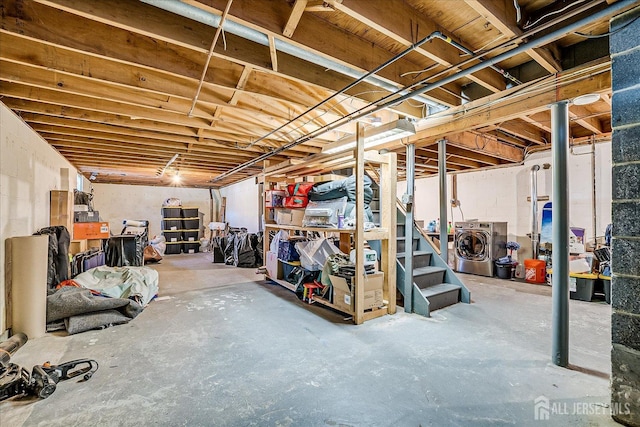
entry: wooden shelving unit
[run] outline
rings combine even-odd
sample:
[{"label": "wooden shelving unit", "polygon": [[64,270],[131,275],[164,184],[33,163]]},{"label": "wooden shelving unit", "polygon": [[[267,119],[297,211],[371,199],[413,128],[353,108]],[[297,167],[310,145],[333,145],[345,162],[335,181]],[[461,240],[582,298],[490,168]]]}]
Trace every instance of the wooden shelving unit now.
[{"label": "wooden shelving unit", "polygon": [[[302,162],[287,161],[277,165],[266,167],[262,177],[265,191],[279,185],[289,183],[307,181],[317,182],[317,176],[328,173],[332,170],[350,167],[355,168],[356,182],[356,221],[357,225],[355,229],[344,229],[316,227],[305,227],[275,224],[270,211],[278,208],[264,208],[265,228],[264,251],[266,257],[270,244],[269,230],[282,230],[306,232],[335,233],[340,236],[340,249],[348,254],[351,249],[356,249],[356,271],[362,272],[355,277],[354,302],[355,309],[350,313],[323,298],[315,296],[313,301],[352,316],[355,325],[371,319],[396,312],[396,183],[397,155],[393,153],[380,154],[376,152],[364,152],[361,129],[359,132],[359,139],[356,149],[352,151],[346,151],[338,155],[329,156],[315,155]],[[364,311],[364,249],[366,240],[381,240],[380,271],[384,272],[383,297],[385,307]],[[369,167],[379,168],[380,184],[380,227],[369,231],[364,231],[364,185],[357,185],[364,182],[365,164]],[[266,278],[294,292],[295,286],[283,280],[266,276]]]}]

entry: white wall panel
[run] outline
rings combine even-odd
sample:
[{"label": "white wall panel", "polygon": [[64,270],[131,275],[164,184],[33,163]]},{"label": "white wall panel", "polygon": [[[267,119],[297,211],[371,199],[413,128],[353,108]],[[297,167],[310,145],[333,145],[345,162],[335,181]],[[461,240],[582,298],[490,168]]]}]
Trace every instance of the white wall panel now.
[{"label": "white wall panel", "polygon": [[190,207],[197,207],[201,213],[204,213],[204,225],[209,224],[210,198],[208,189],[173,187],[162,187],[114,184],[93,184],[94,194],[93,202],[94,210],[99,211],[101,220],[109,222],[111,234],[119,234],[122,230],[122,223],[124,219],[137,220],[150,220],[149,229],[150,238],[161,233],[162,206],[164,201],[169,198],[177,198],[181,200],[183,206]]},{"label": "white wall panel", "polygon": [[220,189],[221,196],[226,198],[226,219],[229,224],[234,227],[245,227],[250,232],[257,232],[260,221],[262,211],[259,205],[259,188],[254,179],[250,178],[233,185]]},{"label": "white wall panel", "polygon": [[[59,190],[63,188],[75,188],[76,169],[53,148],[7,107],[0,102],[0,307],[0,335],[6,330],[5,313],[5,240],[15,236],[29,236],[39,229],[49,225],[49,195],[51,190]],[[69,168],[69,183],[61,183],[60,168]]]}]

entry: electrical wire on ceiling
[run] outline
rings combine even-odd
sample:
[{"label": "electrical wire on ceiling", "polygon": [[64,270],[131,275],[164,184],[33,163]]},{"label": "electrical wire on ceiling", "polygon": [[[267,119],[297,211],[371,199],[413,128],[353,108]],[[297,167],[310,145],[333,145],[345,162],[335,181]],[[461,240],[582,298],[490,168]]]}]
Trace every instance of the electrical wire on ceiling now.
[{"label": "electrical wire on ceiling", "polygon": [[518,3],[518,0],[514,0],[514,4],[516,11],[516,23],[519,23],[521,20],[521,11],[520,7]]},{"label": "electrical wire on ceiling", "polygon": [[640,16],[638,16],[633,19],[627,23],[620,27],[615,30],[605,33],[598,35],[593,35],[577,32],[573,32],[573,34],[582,37],[590,39],[595,39],[609,36],[615,34],[624,29],[633,23],[640,18]]},{"label": "electrical wire on ceiling", "polygon": [[548,13],[543,15],[534,21],[532,22],[527,22],[523,27],[523,29],[527,29],[533,26],[539,22],[549,17],[554,15],[559,14],[572,7],[579,4],[584,2],[588,0],[574,0],[568,3],[568,5],[561,9],[554,11]]}]

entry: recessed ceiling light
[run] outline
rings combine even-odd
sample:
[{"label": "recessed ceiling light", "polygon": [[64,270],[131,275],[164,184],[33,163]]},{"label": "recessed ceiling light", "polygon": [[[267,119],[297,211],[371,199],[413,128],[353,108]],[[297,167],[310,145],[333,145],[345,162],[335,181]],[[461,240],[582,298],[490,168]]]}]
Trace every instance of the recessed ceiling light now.
[{"label": "recessed ceiling light", "polygon": [[575,98],[574,97],[573,104],[576,105],[586,105],[591,104],[600,100],[600,94],[594,93],[589,93],[591,94],[587,94],[579,96]]}]

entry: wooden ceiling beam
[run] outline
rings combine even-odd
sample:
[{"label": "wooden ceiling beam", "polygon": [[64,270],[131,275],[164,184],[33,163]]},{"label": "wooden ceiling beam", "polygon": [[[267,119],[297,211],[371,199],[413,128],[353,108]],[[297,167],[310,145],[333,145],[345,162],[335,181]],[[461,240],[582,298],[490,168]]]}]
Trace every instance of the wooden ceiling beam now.
[{"label": "wooden ceiling beam", "polygon": [[291,12],[282,32],[283,36],[290,38],[293,34],[307,6],[307,0],[295,0]]},{"label": "wooden ceiling beam", "polygon": [[[186,144],[174,143],[149,139],[130,137],[113,134],[90,133],[86,131],[74,131],[67,129],[60,129],[48,126],[36,125],[32,126],[39,134],[49,142],[54,141],[68,141],[89,144],[98,144],[105,141],[112,143],[120,143],[127,144],[129,148],[138,148],[147,149],[158,148],[175,152],[190,152],[196,155],[200,155],[212,158],[231,158],[241,161],[248,161],[265,152],[266,151],[248,151],[219,144],[206,145],[190,142]],[[289,150],[273,157],[278,158],[293,158],[306,156],[309,153],[301,152],[293,152]]]},{"label": "wooden ceiling beam", "polygon": [[[517,26],[516,19],[516,10],[511,0],[465,0],[466,3],[509,39],[519,36],[524,32]],[[529,56],[551,74],[562,70],[560,62],[560,51],[552,42],[545,47],[530,49],[526,51]]]},{"label": "wooden ceiling beam", "polygon": [[[291,38],[282,37],[281,28],[282,17],[289,15],[289,5],[285,2],[270,2],[267,8],[262,0],[234,0],[234,5],[230,19],[282,40],[292,43],[314,54],[337,61],[345,65],[364,71],[370,70],[387,61],[390,56],[388,51],[336,26],[329,25],[322,19],[312,14],[303,14],[300,19],[296,31]],[[411,78],[401,76],[408,71],[415,71],[415,64],[405,59],[400,59],[379,72],[377,76],[402,86],[413,84]],[[184,2],[219,16],[224,7],[224,1],[216,0],[208,0],[204,2],[196,0],[182,0]],[[451,106],[460,104],[460,99],[450,95],[443,91],[435,91],[423,95],[436,101]],[[449,86],[459,95],[461,91],[459,86]],[[335,7],[340,3],[336,3],[332,5]],[[280,54],[279,61],[283,58]]]},{"label": "wooden ceiling beam", "polygon": [[602,134],[604,131],[602,124],[598,118],[585,107],[583,106],[573,104],[569,106],[569,111],[570,119],[591,132],[595,134]]},{"label": "wooden ceiling beam", "polygon": [[[180,140],[180,138],[172,135],[179,135],[189,138],[181,141],[186,143],[200,139],[198,135],[204,136],[200,144],[207,146],[229,147],[232,143],[237,148],[244,147],[251,143],[251,138],[244,136],[212,131],[207,129],[194,131],[193,127],[154,122],[147,120],[131,120],[127,117],[115,114],[97,112],[21,99],[6,97],[2,100],[7,106],[21,113],[26,122],[35,123],[51,124],[61,126],[73,126],[103,129],[99,126],[104,126],[117,132],[136,135],[136,131],[145,132],[159,132],[158,138],[162,138],[163,134],[167,134],[169,139]],[[317,153],[321,149],[303,144],[301,144],[291,149],[291,153],[301,152],[310,154]],[[271,146],[279,146],[279,143],[273,140],[267,140],[261,142],[255,151],[262,153],[263,149],[257,149],[268,143]],[[77,120],[84,125],[74,123],[68,124],[69,120]],[[228,144],[218,143],[225,140]]]},{"label": "wooden ceiling beam", "polygon": [[[40,135],[48,142],[54,144],[54,142],[66,142],[78,144],[82,144],[87,148],[94,146],[99,146],[110,143],[117,147],[140,151],[172,153],[169,155],[171,156],[177,153],[182,154],[186,153],[188,146],[183,144],[177,145],[171,145],[167,143],[148,141],[142,141],[125,137],[115,138],[102,138],[91,135],[64,134],[50,131],[39,131]],[[256,156],[252,153],[244,153],[233,150],[217,148],[213,151],[201,147],[191,151],[192,154],[204,157],[219,159],[235,159],[237,162],[249,160]]]},{"label": "wooden ceiling beam", "polygon": [[[158,108],[136,106],[120,102],[70,93],[66,93],[61,90],[47,89],[4,81],[0,81],[0,92],[6,96],[85,110],[127,116],[134,120],[142,119],[161,122],[169,124],[187,126],[194,128],[209,127],[208,121],[201,117],[189,117],[183,114]],[[224,127],[218,126],[223,131],[245,135],[253,138],[257,135],[265,134],[271,130],[267,125],[261,126],[253,123],[250,131],[247,124],[229,122],[229,119],[223,119],[227,122]]]},{"label": "wooden ceiling beam", "polygon": [[469,132],[464,132],[456,134],[451,134],[446,137],[447,141],[447,146],[453,146],[465,149],[476,153],[489,154],[494,157],[516,163],[524,161],[524,150],[509,146],[501,143],[495,139],[484,135],[480,135]]},{"label": "wooden ceiling beam", "polygon": [[[180,50],[184,51],[184,59],[177,58],[174,64],[194,69],[195,77],[199,78],[213,34],[211,27],[143,3],[123,0],[35,0],[29,7],[21,7],[21,13],[11,17],[17,22],[10,24],[11,32],[20,33],[24,27],[37,33],[37,38],[59,43],[75,43],[67,40],[69,34],[85,35],[82,42],[99,44],[98,52],[108,49],[98,40],[109,40],[120,49],[130,50],[129,55],[138,55],[141,63],[157,63],[159,58],[152,58],[150,53],[157,57],[158,48],[166,46],[166,55],[182,57],[183,53],[177,54]],[[334,90],[341,89],[352,82],[352,78],[300,59],[283,54],[278,56],[278,74],[306,83]],[[212,56],[241,65],[251,65],[260,70],[272,73],[269,47],[226,33],[226,45],[232,47],[225,50],[223,46],[216,47]],[[389,92],[369,84],[361,84],[350,93],[369,102],[373,102]],[[406,102],[395,107],[397,111],[412,117],[420,117],[422,107],[411,107],[411,103]],[[348,55],[352,60],[369,61],[370,46],[359,39],[350,40],[367,51],[354,55]],[[267,10],[261,1],[250,13],[259,14]],[[332,45],[313,34],[314,43],[326,46]],[[447,94],[443,94],[444,99],[450,98],[449,105],[456,105],[460,101]],[[41,26],[39,16],[47,16],[48,26]],[[281,39],[280,29],[267,32]],[[270,2],[270,9],[279,7],[280,2]],[[234,2],[232,13],[238,8],[242,9],[242,5]],[[373,98],[371,91],[378,91],[377,96]],[[88,34],[87,28],[93,28],[92,34]],[[170,48],[166,43],[178,45]],[[161,61],[165,63],[166,59],[163,54]],[[84,44],[80,50],[88,50]],[[273,18],[278,20],[282,15]],[[296,34],[305,33],[299,30]],[[237,20],[234,16],[229,20]]]},{"label": "wooden ceiling beam", "polygon": [[[133,116],[137,110],[139,116],[154,120],[166,121],[167,112],[187,116],[192,101],[180,97],[157,94],[134,88],[123,87],[105,82],[101,82],[90,79],[21,64],[8,64],[0,59],[0,80],[8,82],[16,82],[61,93],[68,94],[72,97],[78,99],[85,96],[103,101],[111,101],[119,104]],[[215,109],[213,105],[208,106],[201,103],[195,107],[192,117],[201,118],[206,122],[213,121],[218,129],[239,132],[252,136],[264,135],[272,129],[288,122],[288,118],[278,119],[272,115],[256,111],[244,112],[240,113],[240,109],[236,108],[224,117],[216,117],[211,112]],[[302,129],[297,130],[292,136],[315,130],[320,126],[311,121]],[[296,129],[298,125],[292,124],[282,130],[281,134],[285,134],[289,129]],[[59,102],[64,103],[66,98],[62,98]],[[161,115],[156,118],[156,111]],[[140,107],[148,109],[143,111]]]},{"label": "wooden ceiling beam", "polygon": [[[610,62],[606,61],[599,61],[550,76],[541,82],[527,86],[517,86],[500,95],[490,95],[484,98],[468,103],[461,107],[447,111],[442,117],[435,116],[426,120],[415,135],[409,138],[409,142],[414,142],[417,146],[432,145],[440,138],[447,137],[453,133],[457,133],[515,119],[523,115],[529,115],[548,110],[550,104],[563,100],[572,99],[581,94],[592,93],[602,93],[610,90],[611,83]],[[388,148],[398,144],[398,142],[380,145],[381,148]],[[544,84],[545,89],[538,91],[532,89]],[[573,76],[571,81],[565,83],[566,75]],[[508,95],[516,93],[523,95],[516,98]],[[522,90],[526,87],[531,88],[531,93]]]},{"label": "wooden ceiling beam", "polygon": [[519,119],[512,120],[499,123],[494,126],[510,134],[534,143],[539,144],[550,143],[550,135],[542,131],[538,127]]},{"label": "wooden ceiling beam", "polygon": [[[485,153],[480,153],[476,151],[471,151],[457,146],[449,145],[447,147],[447,155],[452,155],[464,160],[473,161],[481,163],[481,167],[484,166],[494,166],[500,164],[500,160],[492,155]],[[421,149],[433,150],[433,152],[437,154],[437,148],[424,147]]]},{"label": "wooden ceiling beam", "polygon": [[[339,2],[334,2],[330,0],[330,4],[336,9],[363,23],[406,47],[410,46],[422,38],[436,31],[443,30],[439,25],[418,12],[405,2],[391,2],[387,0],[369,0],[365,2],[358,0],[346,0]],[[460,51],[455,47],[440,40],[435,40],[415,49],[416,52],[428,58],[443,67],[448,68],[453,66],[460,61]],[[498,92],[505,89],[506,85],[502,76],[492,70],[486,69],[467,76],[468,78],[493,92]],[[413,34],[413,27],[420,29],[420,36]],[[453,71],[459,71],[459,68],[453,68]],[[476,64],[469,64],[466,68]]]},{"label": "wooden ceiling beam", "polygon": [[[446,160],[448,165],[450,164],[466,168],[476,168],[484,166],[484,164],[480,162],[449,153],[447,153],[447,158]],[[422,149],[418,149],[416,152],[416,162],[420,159],[422,164],[423,161],[434,162],[435,167],[437,168],[438,162],[438,155],[437,150]]]},{"label": "wooden ceiling beam", "polygon": [[[82,150],[88,148],[87,146],[66,141],[54,141],[52,144],[58,151],[66,157],[72,158],[79,158],[79,156],[94,156],[101,157],[105,153],[118,158],[131,158],[129,159],[143,158],[146,160],[156,160],[160,162],[161,167],[169,161],[175,153],[144,150],[120,150],[112,147],[101,145],[91,145],[91,155]],[[215,158],[208,161],[200,156],[193,156],[189,153],[181,153],[179,159],[183,160],[182,165],[186,166],[191,165],[197,165],[209,168],[219,168],[224,170],[239,164],[237,160]]]},{"label": "wooden ceiling beam", "polygon": [[526,115],[522,115],[521,119],[535,126],[550,134],[551,130],[551,126],[550,111],[542,111],[537,113]]},{"label": "wooden ceiling beam", "polygon": [[[0,30],[0,44],[4,47],[0,51],[0,57],[10,62],[41,68],[64,75],[73,75],[91,80],[109,83],[127,88],[133,88],[167,96],[191,100],[197,83],[195,78],[124,61],[120,58],[87,54],[59,45],[52,45]],[[241,72],[220,68],[221,60],[212,65],[199,97],[200,102],[213,106],[239,106],[244,110],[252,110],[261,115],[266,111],[272,116],[288,120],[292,111],[300,113],[306,110],[309,103],[314,103],[330,95],[328,91],[313,97],[299,95],[306,92],[302,90],[290,90],[292,84],[283,82],[281,78],[272,75],[269,80],[270,92],[266,93],[262,84],[251,85],[250,90],[246,88],[252,67],[248,66],[243,67]],[[314,114],[321,116],[320,121],[334,120],[340,117],[339,111],[329,111],[328,107],[324,109],[318,109]],[[235,78],[238,84],[227,83]],[[14,68],[9,63],[8,70]],[[220,76],[227,73],[227,77]]]}]

